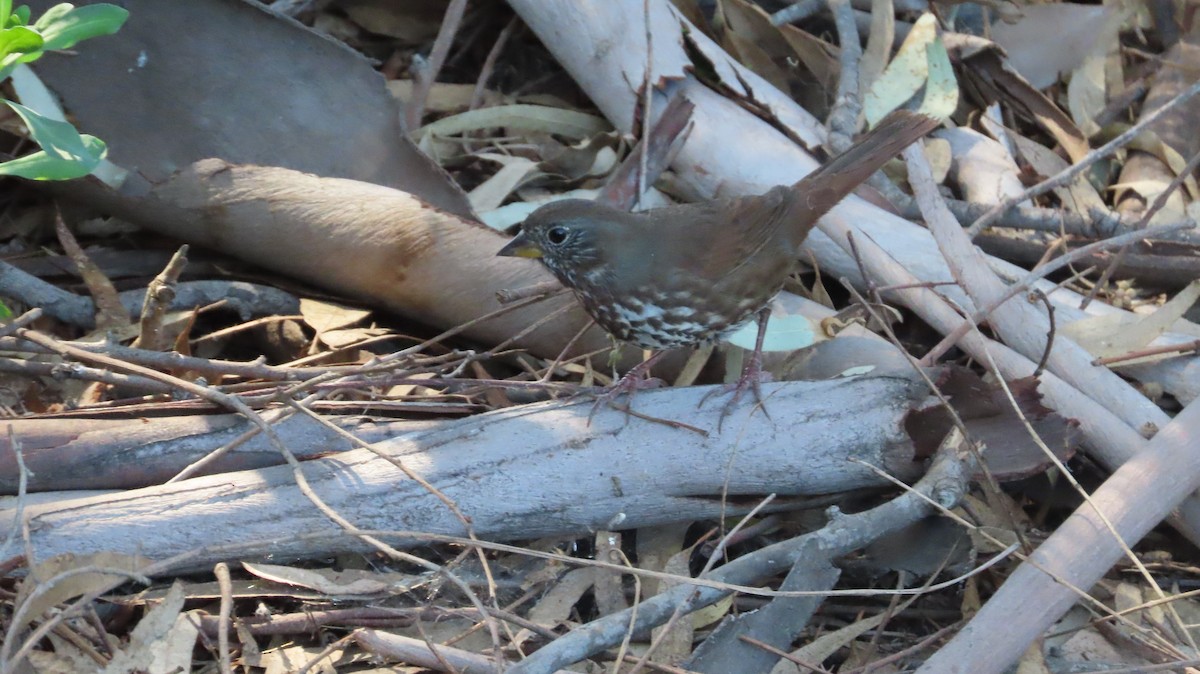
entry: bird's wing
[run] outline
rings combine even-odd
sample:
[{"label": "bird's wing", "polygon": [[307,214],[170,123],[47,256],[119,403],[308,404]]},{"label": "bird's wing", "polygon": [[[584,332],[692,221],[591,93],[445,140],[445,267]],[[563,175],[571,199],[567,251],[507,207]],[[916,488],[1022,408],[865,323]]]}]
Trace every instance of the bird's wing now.
[{"label": "bird's wing", "polygon": [[[754,265],[761,254],[780,255],[779,247],[789,245],[780,234],[784,231],[777,221],[785,212],[789,187],[780,186],[761,195],[725,199],[667,207],[650,211],[647,226],[658,236],[681,242],[698,242],[700,254],[696,254],[697,248],[689,245],[676,247],[677,252],[669,262],[693,276],[715,283],[746,265]],[[789,256],[796,251],[785,251]]]}]

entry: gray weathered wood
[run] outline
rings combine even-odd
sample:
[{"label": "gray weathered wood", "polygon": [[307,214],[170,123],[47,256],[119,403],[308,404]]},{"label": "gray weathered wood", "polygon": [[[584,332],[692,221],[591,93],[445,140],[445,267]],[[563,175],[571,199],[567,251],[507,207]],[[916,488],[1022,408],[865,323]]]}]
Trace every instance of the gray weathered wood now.
[{"label": "gray weathered wood", "polygon": [[[726,396],[716,395],[697,408],[708,387],[644,391],[636,396],[635,410],[704,427],[710,436],[627,417],[617,410],[602,409],[588,426],[589,401],[530,405],[477,416],[377,444],[454,500],[481,537],[494,540],[576,535],[603,528],[619,529],[734,514],[768,493],[780,494],[779,507],[787,507],[788,496],[812,496],[887,484],[857,459],[909,480],[921,472],[902,424],[907,412],[928,402],[923,384],[903,377],[868,376],[820,382],[791,382],[763,386],[770,419],[744,401],[717,430],[717,418]],[[324,555],[362,547],[346,540],[287,538],[291,535],[338,530],[297,488],[290,467],[283,466],[197,478],[167,485],[27,507],[35,558],[110,550],[162,559],[204,546],[251,542],[241,557],[295,558]],[[387,461],[364,449],[303,463],[303,471],[316,494],[361,529],[399,530],[462,535],[465,528],[446,506]],[[191,560],[203,567],[221,558],[221,553],[204,553]],[[0,526],[11,526],[12,510],[1,510]]]}]

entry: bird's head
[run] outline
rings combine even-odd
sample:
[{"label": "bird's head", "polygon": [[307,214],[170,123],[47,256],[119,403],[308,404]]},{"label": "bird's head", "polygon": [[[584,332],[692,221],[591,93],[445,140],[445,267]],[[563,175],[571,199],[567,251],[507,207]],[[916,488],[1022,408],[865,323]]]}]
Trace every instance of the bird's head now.
[{"label": "bird's head", "polygon": [[618,236],[619,222],[629,214],[586,200],[571,199],[553,202],[537,209],[522,224],[518,235],[499,251],[498,255],[538,259],[568,286],[575,287],[594,278],[596,273],[603,273],[609,266],[609,255]]}]

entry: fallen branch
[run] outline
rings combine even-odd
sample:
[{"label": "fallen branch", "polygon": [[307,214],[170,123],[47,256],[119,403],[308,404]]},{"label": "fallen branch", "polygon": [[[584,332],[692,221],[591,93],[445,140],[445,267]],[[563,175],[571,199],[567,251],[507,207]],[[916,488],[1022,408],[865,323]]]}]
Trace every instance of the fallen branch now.
[{"label": "fallen branch", "polygon": [[[739,585],[758,584],[797,564],[814,568],[822,566],[869,543],[885,533],[895,531],[935,512],[937,506],[952,508],[965,491],[971,468],[962,445],[955,443],[938,455],[929,471],[912,490],[876,508],[850,515],[836,514],[825,527],[809,534],[777,543],[740,557],[704,576],[706,580]],[[663,624],[678,610],[688,613],[713,603],[730,594],[730,590],[715,587],[680,584],[625,611],[600,618],[552,642],[509,670],[511,674],[547,674],[620,643],[628,631],[640,632]],[[766,671],[753,665],[745,671]],[[795,601],[798,597],[777,597]]]},{"label": "fallen branch", "polygon": [[[28,479],[30,492],[52,490],[129,489],[161,484],[216,448],[234,443],[243,436],[251,436],[205,469],[201,475],[261,468],[280,464],[284,460],[261,433],[254,433],[254,424],[235,414],[157,416],[151,424],[144,418],[73,419],[67,418],[12,419],[8,421],[26,449],[25,460],[32,474]],[[274,412],[266,412],[282,441],[298,459],[306,460],[353,448],[351,444],[307,417],[293,415],[279,422],[273,421]],[[435,422],[416,420],[397,420],[331,415],[329,421],[371,443],[430,428]],[[0,452],[0,495],[15,494],[20,474],[10,453]]]},{"label": "fallen branch", "polygon": [[[968,292],[974,306],[995,306],[990,320],[1006,343],[1031,360],[1038,361],[1047,350],[1050,331],[1049,317],[1040,309],[1026,302],[1001,301],[1007,289],[991,270],[983,256],[941,202],[922,148],[914,145],[904,152],[914,190],[927,222],[956,281]],[[1048,355],[1051,372],[1098,402],[1131,427],[1148,436],[1169,422],[1170,417],[1151,401],[1107,368],[1090,364],[1094,358],[1070,339],[1061,338]]]},{"label": "fallen branch", "polygon": [[[823,382],[795,382],[766,388],[773,421],[767,421],[749,405],[738,408],[719,431],[712,405],[696,411],[706,386],[640,393],[634,407],[704,427],[709,436],[630,419],[616,410],[603,410],[587,425],[589,403],[531,405],[460,420],[437,429],[382,442],[376,445],[446,494],[472,522],[478,537],[496,540],[579,534],[599,528],[631,528],[670,521],[687,521],[745,511],[719,498],[777,493],[783,496],[811,496],[886,484],[852,458],[908,480],[920,473],[911,440],[902,430],[904,418],[927,398],[922,383],[898,377],[870,377]],[[291,466],[210,476],[106,496],[29,506],[31,546],[39,560],[64,552],[120,551],[162,559],[201,547],[251,541],[246,557],[271,555],[276,559],[323,556],[334,552],[298,539],[254,549],[253,541],[274,539],[280,530],[295,532],[340,531],[297,489]],[[360,529],[399,529],[463,535],[463,523],[430,492],[404,476],[400,469],[368,450],[354,450],[301,465],[308,484],[323,501]],[[342,539],[338,549],[365,549],[357,539]],[[193,560],[200,567],[219,561],[202,554]],[[637,425],[636,431],[619,432],[626,424]],[[771,505],[786,509],[788,498]],[[12,517],[11,511],[3,511],[0,522]]]},{"label": "fallen branch", "polygon": [[1200,487],[1200,465],[1195,460],[1195,442],[1200,433],[1200,403],[1192,402],[1140,452],[1121,467],[1091,495],[1091,504],[1082,505],[1012,574],[964,628],[917,671],[926,674],[998,674],[1017,661],[1027,648],[1079,599],[1078,591],[1087,592],[1124,554],[1121,543],[1113,538],[1104,521],[1110,521],[1119,536],[1130,545],[1141,539],[1181,501]]}]

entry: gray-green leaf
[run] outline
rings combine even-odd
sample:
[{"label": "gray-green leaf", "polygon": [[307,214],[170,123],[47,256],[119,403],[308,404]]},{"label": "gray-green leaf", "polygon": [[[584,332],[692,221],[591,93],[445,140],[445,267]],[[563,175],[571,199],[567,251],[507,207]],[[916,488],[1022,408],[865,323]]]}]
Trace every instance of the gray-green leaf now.
[{"label": "gray-green leaf", "polygon": [[50,155],[66,159],[81,158],[89,153],[78,131],[69,123],[49,118],[25,106],[7,100],[3,101],[20,116],[28,128],[32,139]]},{"label": "gray-green leaf", "polygon": [[43,150],[0,164],[0,175],[10,175],[35,180],[68,180],[84,177],[91,173],[107,153],[107,146],[102,140],[89,135],[82,135],[82,140],[87,152],[79,158],[63,158],[50,155]]},{"label": "gray-green leaf", "polygon": [[67,49],[84,39],[116,33],[128,18],[128,11],[115,5],[104,3],[75,7],[67,2],[51,8],[36,21],[35,27],[40,30],[45,41],[43,48],[45,51]]}]

